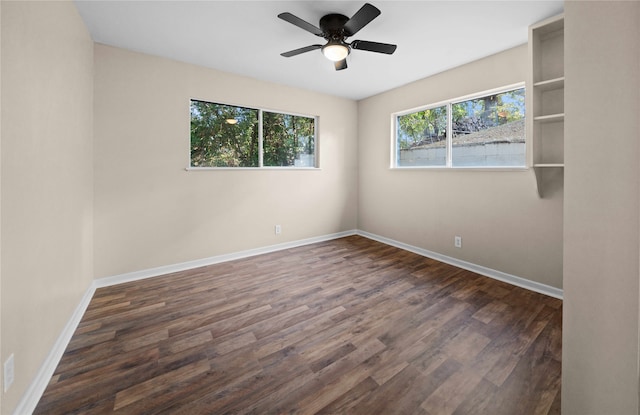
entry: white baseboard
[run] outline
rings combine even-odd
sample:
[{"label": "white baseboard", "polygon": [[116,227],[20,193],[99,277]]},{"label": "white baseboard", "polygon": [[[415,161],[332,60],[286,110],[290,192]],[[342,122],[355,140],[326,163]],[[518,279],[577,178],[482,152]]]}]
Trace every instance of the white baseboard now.
[{"label": "white baseboard", "polygon": [[196,260],[170,265],[144,270],[127,273],[114,276],[97,279],[95,282],[97,288],[105,287],[117,284],[139,280],[171,273],[178,272],[215,264],[249,257],[297,247],[340,238],[357,234],[358,230],[352,230],[315,237],[258,248]]},{"label": "white baseboard", "polygon": [[364,237],[427,257],[485,276],[517,286],[556,298],[563,299],[563,290],[558,288],[536,282],[519,277],[489,268],[464,261],[451,257],[427,250],[364,231],[358,229],[357,234]]},{"label": "white baseboard", "polygon": [[95,285],[93,282],[90,287],[86,290],[84,294],[69,320],[56,340],[52,348],[39,369],[34,379],[19,402],[12,415],[21,415],[32,414],[36,407],[50,381],[50,380],[86,310],[92,298],[95,291]]},{"label": "white baseboard", "polygon": [[68,344],[91,300],[96,289],[126,282],[134,281],[219,263],[278,251],[354,235],[358,235],[424,256],[498,280],[556,298],[563,299],[563,291],[557,288],[518,277],[478,265],[463,261],[374,234],[359,230],[352,230],[248,250],[144,270],[127,273],[95,280],[85,293],[41,367],[13,413],[15,415],[31,414],[35,409],[51,378]]},{"label": "white baseboard", "polygon": [[559,299],[563,299],[563,290],[482,266],[464,261],[378,235],[360,230],[350,230],[321,236],[258,248],[191,261],[127,273],[95,280],[94,284],[95,288],[99,288],[153,277],[215,264],[249,257],[278,251],[349,236],[356,234],[385,244],[393,246],[464,269],[498,280]]}]

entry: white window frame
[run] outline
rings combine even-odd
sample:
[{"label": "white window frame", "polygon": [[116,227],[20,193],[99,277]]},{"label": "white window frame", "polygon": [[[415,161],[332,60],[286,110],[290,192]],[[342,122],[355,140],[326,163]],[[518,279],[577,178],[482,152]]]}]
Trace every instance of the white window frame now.
[{"label": "white window frame", "polygon": [[[436,170],[440,169],[453,170],[457,169],[464,170],[498,170],[502,171],[519,170],[528,170],[527,161],[527,153],[529,145],[525,127],[525,163],[521,166],[453,166],[452,154],[453,150],[452,127],[452,105],[466,101],[507,92],[519,89],[525,89],[525,97],[527,92],[524,81],[518,83],[479,92],[446,100],[431,104],[397,112],[391,114],[391,138],[390,165],[390,169],[423,169]],[[398,165],[398,117],[405,115],[436,108],[446,106],[447,115],[446,158],[446,165],[424,166],[402,166]],[[525,123],[526,125],[527,109],[525,106]]]},{"label": "white window frame", "polygon": [[[216,102],[207,99],[193,98],[189,98],[189,107],[192,101],[197,101],[220,105],[233,106],[258,111],[258,150],[259,158],[257,167],[225,167],[209,166],[203,167],[191,165],[191,153],[190,132],[189,134],[188,157],[188,167],[184,170],[191,171],[228,170],[319,170],[319,134],[318,132],[319,116],[262,108],[258,108],[236,104]],[[263,157],[264,153],[263,136],[263,113],[265,112],[309,118],[314,119],[314,166],[264,166]],[[191,116],[189,110],[189,126],[191,122]]]}]

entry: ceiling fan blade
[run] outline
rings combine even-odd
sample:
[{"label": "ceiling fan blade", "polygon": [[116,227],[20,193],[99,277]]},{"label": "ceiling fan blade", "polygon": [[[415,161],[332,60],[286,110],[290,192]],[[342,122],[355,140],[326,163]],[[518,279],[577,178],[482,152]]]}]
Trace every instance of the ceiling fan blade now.
[{"label": "ceiling fan blade", "polygon": [[348,36],[352,36],[382,13],[374,6],[366,2],[344,25],[345,34]]},{"label": "ceiling fan blade", "polygon": [[347,68],[347,66],[346,57],[345,59],[335,62],[335,70],[337,71],[342,70]]},{"label": "ceiling fan blade", "polygon": [[285,12],[278,15],[277,17],[290,23],[311,33],[317,36],[322,36],[323,33],[321,29],[292,14],[288,12]]},{"label": "ceiling fan blade", "polygon": [[393,54],[397,47],[397,45],[375,42],[365,41],[359,40],[355,40],[349,45],[354,49],[362,50],[381,53],[389,54]]},{"label": "ceiling fan blade", "polygon": [[281,52],[281,56],[286,57],[290,57],[298,55],[303,53],[322,48],[322,45],[317,44],[313,44],[315,45],[312,45],[282,53]]}]

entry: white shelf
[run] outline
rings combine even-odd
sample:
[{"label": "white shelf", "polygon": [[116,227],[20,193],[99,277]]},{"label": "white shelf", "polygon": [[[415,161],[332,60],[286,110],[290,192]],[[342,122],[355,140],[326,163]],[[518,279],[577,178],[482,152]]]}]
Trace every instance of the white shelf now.
[{"label": "white shelf", "polygon": [[538,89],[539,91],[544,92],[552,90],[563,89],[564,85],[565,77],[563,76],[553,79],[545,80],[534,83],[534,88]]},{"label": "white shelf", "polygon": [[542,163],[538,164],[534,164],[533,167],[536,168],[564,168],[564,163]]},{"label": "white shelf", "polygon": [[564,121],[564,118],[565,114],[563,113],[557,113],[559,114],[555,114],[543,115],[534,117],[534,121],[541,123],[548,123]]}]

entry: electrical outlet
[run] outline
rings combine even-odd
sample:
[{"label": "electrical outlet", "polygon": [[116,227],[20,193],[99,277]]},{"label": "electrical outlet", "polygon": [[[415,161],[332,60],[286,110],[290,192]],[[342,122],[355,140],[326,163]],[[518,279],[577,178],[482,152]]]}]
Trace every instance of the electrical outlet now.
[{"label": "electrical outlet", "polygon": [[4,392],[7,392],[14,381],[14,356],[12,353],[4,363]]},{"label": "electrical outlet", "polygon": [[462,246],[462,238],[459,236],[455,236],[454,239],[454,246],[457,248],[461,248]]},{"label": "electrical outlet", "polygon": [[281,225],[275,225],[275,233],[276,235],[280,235],[282,232],[282,230]]}]

